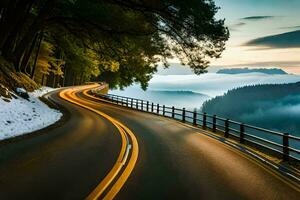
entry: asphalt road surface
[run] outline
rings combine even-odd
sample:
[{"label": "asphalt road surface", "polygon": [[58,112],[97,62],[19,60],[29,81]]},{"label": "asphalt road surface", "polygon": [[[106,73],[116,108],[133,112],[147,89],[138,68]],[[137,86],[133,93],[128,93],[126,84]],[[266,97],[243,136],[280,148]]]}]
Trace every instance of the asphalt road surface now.
[{"label": "asphalt road surface", "polygon": [[[111,179],[112,181],[100,198],[110,198],[106,195],[122,178],[123,182],[118,190],[114,190],[114,199],[231,199],[282,199],[287,200],[300,199],[300,190],[279,176],[266,166],[262,165],[240,152],[192,128],[172,120],[106,103],[88,96],[79,89],[73,92],[72,103],[60,97],[57,92],[50,93],[50,98],[69,112],[68,117],[58,125],[39,131],[37,134],[7,143],[0,144],[0,199],[84,199],[90,196],[95,189],[107,176],[115,166],[125,137],[128,144],[123,159],[128,158],[116,176]],[[138,145],[138,150],[133,143],[136,138]],[[126,128],[130,129],[134,136],[130,135]],[[120,132],[126,133],[122,140]],[[133,159],[136,150],[137,161]],[[125,171],[132,166],[131,170]],[[112,123],[114,119],[117,124]],[[73,104],[77,102],[81,105]]]}]

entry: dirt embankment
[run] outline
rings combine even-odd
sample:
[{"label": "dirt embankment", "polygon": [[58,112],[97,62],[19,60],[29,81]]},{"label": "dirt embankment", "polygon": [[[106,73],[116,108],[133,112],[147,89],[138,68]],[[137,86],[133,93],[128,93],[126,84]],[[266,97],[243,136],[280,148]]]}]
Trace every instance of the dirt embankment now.
[{"label": "dirt embankment", "polygon": [[13,65],[1,57],[0,58],[0,96],[8,97],[7,96],[7,89],[13,91],[18,87],[23,88],[30,92],[38,88],[38,85],[26,75],[15,71]]}]

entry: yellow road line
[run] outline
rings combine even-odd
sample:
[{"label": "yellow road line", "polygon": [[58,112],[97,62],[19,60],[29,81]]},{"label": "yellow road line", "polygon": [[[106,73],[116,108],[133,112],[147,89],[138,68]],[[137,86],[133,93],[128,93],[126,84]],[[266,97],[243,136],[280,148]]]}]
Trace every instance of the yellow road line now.
[{"label": "yellow road line", "polygon": [[107,194],[104,199],[106,200],[113,199],[115,196],[120,190],[125,183],[129,176],[133,170],[138,157],[138,143],[136,138],[132,132],[125,126],[122,124],[118,124],[124,128],[131,138],[132,140],[132,146],[135,147],[136,147],[136,151],[132,151],[132,154],[127,166],[126,167],[122,174],[117,181],[113,186],[109,192]]},{"label": "yellow road line", "polygon": [[116,177],[122,168],[124,163],[123,162],[123,158],[125,154],[127,145],[126,134],[128,134],[132,142],[132,151],[131,156],[126,167],[125,168],[122,173],[105,196],[104,199],[113,199],[123,186],[130,175],[136,163],[138,156],[138,143],[136,138],[130,129],[123,124],[108,115],[93,108],[89,106],[84,105],[85,101],[83,101],[74,95],[77,91],[82,90],[88,90],[92,88],[90,84],[89,86],[80,86],[77,90],[71,89],[67,89],[59,93],[60,97],[74,104],[78,105],[94,112],[102,116],[111,122],[118,130],[121,136],[122,140],[122,147],[116,162],[113,167],[110,171],[100,183],[89,195],[86,199],[97,199],[108,187]]},{"label": "yellow road line", "polygon": [[88,199],[95,199],[102,194],[109,185],[114,179],[115,178],[122,167],[121,162],[126,150],[126,140],[124,132],[114,121],[115,120],[98,111],[94,109],[87,106],[81,104],[71,99],[71,95],[76,91],[68,92],[70,91],[66,91],[61,93],[60,92],[60,96],[65,99],[71,102],[80,106],[88,109],[104,117],[113,123],[121,134],[122,142],[122,147],[116,162],[113,167],[103,180],[101,182],[88,197]]}]

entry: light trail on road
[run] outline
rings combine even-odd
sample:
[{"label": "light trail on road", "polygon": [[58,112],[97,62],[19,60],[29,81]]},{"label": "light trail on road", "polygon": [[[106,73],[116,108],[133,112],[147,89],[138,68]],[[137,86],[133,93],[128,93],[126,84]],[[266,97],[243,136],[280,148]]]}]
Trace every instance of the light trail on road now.
[{"label": "light trail on road", "polygon": [[[122,146],[119,155],[115,164],[108,174],[90,194],[86,199],[91,200],[100,198],[109,200],[114,198],[123,186],[133,170],[138,157],[138,143],[136,138],[130,129],[123,124],[111,117],[106,114],[86,105],[87,103],[81,100],[75,96],[75,93],[81,91],[87,91],[96,87],[93,85],[86,86],[82,86],[75,89],[67,89],[60,92],[59,95],[62,98],[72,103],[87,109],[100,115],[110,121],[118,130],[121,136],[122,140]],[[131,154],[129,157],[129,152],[131,149]],[[130,159],[127,161],[128,157]],[[115,183],[112,185],[113,181]]]}]

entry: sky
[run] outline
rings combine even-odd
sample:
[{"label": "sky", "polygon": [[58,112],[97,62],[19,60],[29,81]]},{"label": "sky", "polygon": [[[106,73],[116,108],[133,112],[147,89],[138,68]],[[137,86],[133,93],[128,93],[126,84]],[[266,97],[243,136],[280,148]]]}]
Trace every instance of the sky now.
[{"label": "sky", "polygon": [[216,17],[220,19],[225,19],[226,26],[229,28],[231,35],[221,59],[213,60],[211,66],[234,67],[276,67],[281,68],[290,73],[300,74],[300,0],[215,0],[216,5],[221,7]]}]

